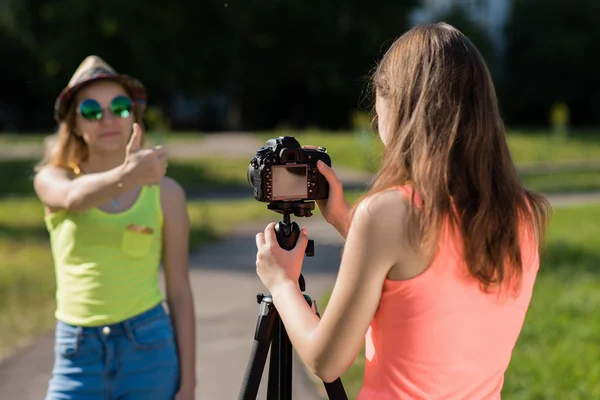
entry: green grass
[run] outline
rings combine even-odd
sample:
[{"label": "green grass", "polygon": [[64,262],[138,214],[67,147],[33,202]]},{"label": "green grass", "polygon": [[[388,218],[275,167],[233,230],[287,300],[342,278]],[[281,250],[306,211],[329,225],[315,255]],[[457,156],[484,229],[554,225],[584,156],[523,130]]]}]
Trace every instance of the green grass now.
[{"label": "green grass", "polygon": [[0,202],[0,259],[0,324],[3,328],[0,334],[0,354],[10,346],[27,339],[30,334],[47,330],[52,322],[54,279],[51,256],[43,223],[43,213],[39,204],[31,199],[5,199]]},{"label": "green grass", "polygon": [[[249,160],[243,159],[209,158],[189,160],[171,160],[169,164],[167,175],[175,179],[190,193],[200,191],[204,189],[227,188],[241,188],[247,191],[249,196],[253,195],[247,179],[247,172]],[[14,160],[0,160],[0,195],[34,195],[33,186],[33,168],[37,160],[18,159]]]},{"label": "green grass", "polygon": [[179,182],[182,186],[186,188],[190,191],[200,191],[206,188],[212,189],[215,188],[239,187],[247,190],[249,196],[252,196],[252,189],[249,185],[247,175],[249,159],[239,158],[230,159],[226,158],[208,157],[191,160],[174,160],[169,162],[168,175]]},{"label": "green grass", "polygon": [[591,168],[587,170],[550,173],[538,175],[522,175],[522,183],[527,187],[538,192],[547,194],[577,192],[596,191],[600,190],[600,169],[596,168]]},{"label": "green grass", "polygon": [[[503,396],[510,399],[542,400],[551,399],[585,399],[600,398],[600,249],[598,242],[600,236],[600,204],[556,209],[548,235],[547,252],[543,258],[531,305],[505,377]],[[362,351],[353,365],[341,378],[350,398],[355,398],[361,386],[365,359]],[[327,305],[329,294],[321,300],[322,308]]]},{"label": "green grass", "polygon": [[[207,191],[223,190],[244,193],[250,198],[253,194],[247,180],[247,174],[248,160],[241,158],[232,159],[211,157],[188,160],[172,160],[169,164],[168,175],[178,181],[186,190],[190,198]],[[528,175],[522,174],[523,183],[529,188],[545,194],[562,193],[584,191],[600,191],[600,166],[593,168],[551,173]],[[6,160],[0,162],[0,193],[5,196],[10,195],[14,196],[34,195],[32,183],[33,174],[32,170],[35,160]]]},{"label": "green grass", "polygon": [[589,160],[600,160],[600,131],[592,132],[575,132],[568,138],[564,140],[558,137],[553,136],[547,132],[543,131],[527,131],[515,130],[509,132],[508,137],[509,147],[515,163],[520,164],[527,164],[543,162],[555,162]]},{"label": "green grass", "polygon": [[[513,130],[508,133],[508,143],[515,163],[522,165],[537,163],[573,161],[587,161],[600,159],[600,132],[575,132],[566,140],[555,137],[545,131],[531,131]],[[309,130],[305,131],[285,131],[257,133],[256,136],[262,141],[285,134],[293,136],[303,145],[315,145],[327,147],[334,165],[341,165],[362,170],[373,171],[378,167],[377,158],[383,148],[377,136],[372,133],[361,134],[349,132],[331,132],[319,130]]]},{"label": "green grass", "polygon": [[[600,158],[600,130],[588,132],[580,131],[573,132],[567,139],[558,138],[545,131],[534,131],[510,130],[508,136],[509,146],[515,162],[519,165],[527,165],[537,163],[579,161],[593,161],[597,163]],[[284,135],[291,135],[297,138],[301,145],[316,145],[326,147],[334,165],[372,172],[377,170],[383,146],[375,133],[369,132],[335,132],[320,130],[292,131],[281,130],[270,132],[258,132],[254,134],[257,139],[259,145],[264,143],[267,139]],[[197,143],[202,141],[207,135],[199,132],[147,132],[148,145],[159,143]],[[0,144],[7,146],[18,143],[42,144],[43,135],[27,135],[0,135]]]},{"label": "green grass", "polygon": [[301,146],[306,145],[322,146],[326,148],[331,160],[334,168],[338,165],[357,170],[373,172],[378,168],[383,146],[377,137],[371,133],[365,133],[361,134],[349,132],[332,132],[317,130],[309,130],[305,131],[289,131],[267,132],[256,133],[256,135],[263,143],[268,139],[286,135],[293,136],[297,139]]}]

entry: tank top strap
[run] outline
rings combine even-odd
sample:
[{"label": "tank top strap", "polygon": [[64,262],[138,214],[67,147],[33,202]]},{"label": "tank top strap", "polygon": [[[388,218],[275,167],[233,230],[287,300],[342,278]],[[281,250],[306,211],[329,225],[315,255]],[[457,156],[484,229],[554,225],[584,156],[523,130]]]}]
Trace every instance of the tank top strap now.
[{"label": "tank top strap", "polygon": [[394,187],[394,188],[402,193],[410,200],[412,199],[413,193],[414,191],[414,198],[413,202],[418,208],[421,204],[421,200],[422,200],[418,192],[410,184],[407,184],[403,185],[399,185]]}]

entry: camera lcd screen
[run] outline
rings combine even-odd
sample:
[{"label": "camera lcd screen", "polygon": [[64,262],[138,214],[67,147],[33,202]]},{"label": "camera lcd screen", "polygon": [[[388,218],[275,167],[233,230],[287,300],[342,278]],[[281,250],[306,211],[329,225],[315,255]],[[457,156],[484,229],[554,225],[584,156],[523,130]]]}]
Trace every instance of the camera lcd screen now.
[{"label": "camera lcd screen", "polygon": [[272,200],[299,200],[307,198],[307,169],[306,165],[295,165],[291,166],[287,165],[282,165],[278,166],[272,166],[272,189],[273,191]]}]

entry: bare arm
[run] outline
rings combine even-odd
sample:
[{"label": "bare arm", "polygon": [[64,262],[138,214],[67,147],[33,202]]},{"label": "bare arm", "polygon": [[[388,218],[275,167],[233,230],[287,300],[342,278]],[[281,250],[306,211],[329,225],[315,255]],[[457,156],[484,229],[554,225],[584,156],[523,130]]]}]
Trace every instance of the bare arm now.
[{"label": "bare arm", "polygon": [[37,173],[34,179],[34,188],[41,202],[51,211],[55,211],[63,209],[74,211],[83,211],[101,204],[131,188],[132,181],[126,177],[124,168],[120,167],[104,172],[84,175],[76,179],[72,178],[67,170],[55,167],[46,167]]},{"label": "bare arm", "polygon": [[305,364],[325,382],[330,382],[341,376],[350,366],[360,350],[366,332],[380,301],[383,284],[389,271],[402,256],[405,240],[403,227],[406,221],[407,207],[403,206],[400,194],[396,191],[389,191],[365,200],[359,205],[349,230],[347,240],[338,275],[330,300],[321,320],[310,310],[295,281],[285,280],[271,290],[274,302],[285,325],[292,344]]},{"label": "bare arm", "polygon": [[68,171],[62,168],[47,166],[37,173],[34,179],[34,188],[40,200],[51,212],[63,209],[74,211],[84,211],[97,206],[133,187],[160,182],[165,173],[167,164],[164,151],[160,146],[150,149],[141,149],[140,145],[142,134],[139,124],[135,123],[133,127],[133,133],[127,146],[124,163],[117,167],[105,172],[86,174],[73,180]]},{"label": "bare arm", "polygon": [[173,321],[180,361],[181,371],[180,392],[193,393],[196,385],[195,356],[195,316],[192,291],[190,285],[188,264],[189,256],[189,237],[190,227],[185,194],[180,185],[170,178],[164,178],[161,184],[161,199],[164,217],[163,262],[165,270],[167,300]]}]

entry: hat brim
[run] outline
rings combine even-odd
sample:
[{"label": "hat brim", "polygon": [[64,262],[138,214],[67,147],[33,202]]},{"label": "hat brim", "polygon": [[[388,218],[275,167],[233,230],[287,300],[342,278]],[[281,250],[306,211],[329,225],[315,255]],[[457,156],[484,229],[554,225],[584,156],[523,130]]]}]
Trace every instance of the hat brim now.
[{"label": "hat brim", "polygon": [[132,97],[136,107],[141,111],[145,111],[147,104],[147,93],[143,84],[137,79],[127,75],[120,74],[118,75],[107,74],[98,76],[82,81],[71,87],[67,87],[62,90],[55,101],[55,108],[54,117],[57,122],[62,122],[66,117],[69,107],[77,92],[90,83],[105,80],[109,80],[117,82],[123,85]]}]

